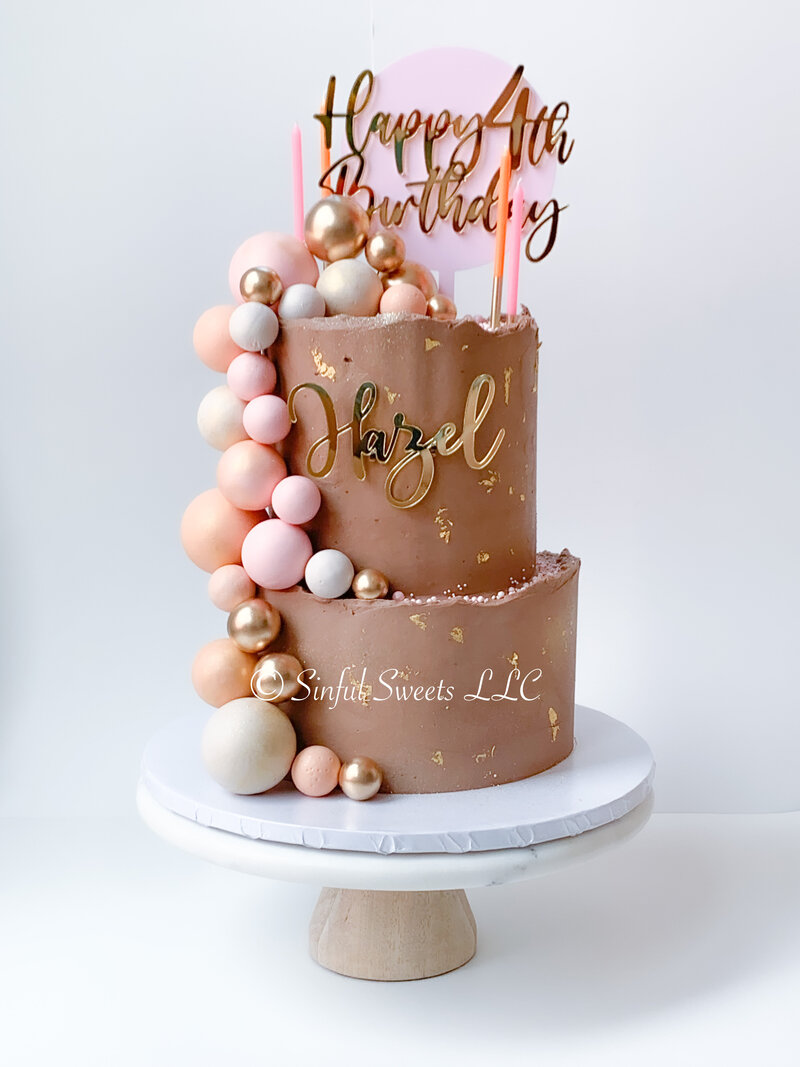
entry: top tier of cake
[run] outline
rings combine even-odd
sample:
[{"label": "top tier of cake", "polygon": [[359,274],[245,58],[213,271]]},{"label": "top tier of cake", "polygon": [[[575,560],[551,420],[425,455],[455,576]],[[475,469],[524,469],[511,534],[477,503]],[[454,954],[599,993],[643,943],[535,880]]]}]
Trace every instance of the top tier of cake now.
[{"label": "top tier of cake", "polygon": [[418,596],[444,593],[491,593],[530,579],[536,559],[536,410],[538,333],[535,322],[525,313],[493,333],[473,319],[442,322],[416,316],[308,319],[285,322],[272,352],[279,371],[279,390],[289,401],[296,422],[283,448],[291,472],[314,475],[323,494],[323,506],[312,525],[317,547],[340,549],[359,567],[374,567],[386,573],[395,589]]}]

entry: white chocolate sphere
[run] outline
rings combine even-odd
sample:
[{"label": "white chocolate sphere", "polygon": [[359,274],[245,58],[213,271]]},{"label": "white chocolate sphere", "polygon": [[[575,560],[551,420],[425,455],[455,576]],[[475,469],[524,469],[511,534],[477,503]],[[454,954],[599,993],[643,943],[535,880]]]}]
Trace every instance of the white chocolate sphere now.
[{"label": "white chocolate sphere", "polygon": [[238,306],[231,314],[229,324],[230,335],[235,344],[247,352],[260,352],[266,350],[275,342],[279,332],[279,324],[277,316],[268,306],[257,302],[248,302]]},{"label": "white chocolate sphere", "polygon": [[353,564],[345,554],[335,549],[325,549],[315,553],[309,560],[305,569],[305,582],[310,591],[321,598],[328,599],[338,598],[348,592],[355,573]]},{"label": "white chocolate sphere", "polygon": [[288,288],[284,293],[278,308],[279,319],[296,319],[326,316],[326,307],[324,297],[314,286],[303,283],[298,283]]},{"label": "white chocolate sphere", "polygon": [[211,390],[200,403],[197,415],[197,424],[202,437],[215,449],[223,451],[232,445],[248,437],[243,425],[244,402],[237,397],[227,385],[220,385]]},{"label": "white chocolate sphere", "polygon": [[362,260],[350,259],[342,259],[330,264],[322,273],[317,284],[317,289],[324,298],[329,315],[344,314],[365,317],[377,314],[383,291],[382,283],[377,273]]},{"label": "white chocolate sphere", "polygon": [[224,704],[209,719],[202,735],[202,753],[204,764],[214,780],[230,792],[247,795],[261,793],[276,786],[289,772],[296,753],[297,742],[294,729],[287,715],[274,705],[253,697],[243,697]]}]

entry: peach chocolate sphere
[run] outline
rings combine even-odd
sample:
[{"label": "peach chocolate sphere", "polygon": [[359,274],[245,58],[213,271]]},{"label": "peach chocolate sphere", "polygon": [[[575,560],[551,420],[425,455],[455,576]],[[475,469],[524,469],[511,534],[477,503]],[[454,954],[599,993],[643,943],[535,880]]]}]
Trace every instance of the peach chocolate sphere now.
[{"label": "peach chocolate sphere", "polygon": [[230,612],[241,603],[256,596],[256,585],[248,576],[241,565],[235,564],[230,564],[219,568],[212,573],[208,585],[209,596],[213,604],[222,611]]},{"label": "peach chocolate sphere", "polygon": [[181,524],[181,540],[187,555],[196,566],[210,573],[225,565],[240,562],[242,545],[245,537],[264,517],[262,512],[248,512],[241,510],[228,501],[218,489],[214,488],[203,492],[190,503],[183,516]]},{"label": "peach chocolate sphere", "polygon": [[193,343],[195,350],[201,361],[213,370],[225,373],[233,359],[242,351],[229,336],[229,320],[235,306],[221,305],[206,310],[197,321],[193,334]]},{"label": "peach chocolate sphere", "polygon": [[255,511],[269,506],[274,488],[286,475],[286,465],[274,447],[249,440],[236,443],[224,452],[217,465],[217,475],[219,487],[222,493],[233,505],[246,511]]},{"label": "peach chocolate sphere", "polygon": [[381,313],[403,312],[423,315],[427,314],[427,300],[422,291],[415,286],[407,283],[398,283],[387,288],[381,298],[379,308]]},{"label": "peach chocolate sphere", "polygon": [[235,252],[229,268],[229,284],[231,292],[238,302],[244,301],[239,288],[242,276],[251,267],[269,267],[277,273],[285,290],[292,285],[299,283],[315,285],[320,273],[315,260],[304,244],[293,236],[274,232],[264,232],[248,238]]},{"label": "peach chocolate sphere", "polygon": [[341,761],[331,749],[320,745],[312,745],[301,750],[295,758],[291,768],[291,776],[296,788],[306,795],[316,797],[324,796],[336,788],[341,767]]},{"label": "peach chocolate sphere", "polygon": [[251,695],[250,680],[258,658],[239,649],[235,643],[228,638],[221,638],[208,643],[199,650],[194,660],[191,673],[193,686],[200,697],[207,703],[215,707],[220,707],[231,700]]}]

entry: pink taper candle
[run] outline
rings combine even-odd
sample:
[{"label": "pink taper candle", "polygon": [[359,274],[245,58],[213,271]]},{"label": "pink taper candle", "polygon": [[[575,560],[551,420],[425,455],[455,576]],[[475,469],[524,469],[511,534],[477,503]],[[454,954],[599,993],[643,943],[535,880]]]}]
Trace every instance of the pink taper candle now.
[{"label": "pink taper candle", "polygon": [[298,125],[294,124],[291,138],[294,211],[294,230],[295,236],[300,242],[304,241],[304,210],[301,131]]},{"label": "pink taper candle", "polygon": [[509,226],[509,264],[507,290],[507,316],[509,320],[513,319],[517,313],[519,272],[520,268],[521,239],[524,216],[523,191],[522,183],[518,180],[515,187],[512,202],[512,211]]}]

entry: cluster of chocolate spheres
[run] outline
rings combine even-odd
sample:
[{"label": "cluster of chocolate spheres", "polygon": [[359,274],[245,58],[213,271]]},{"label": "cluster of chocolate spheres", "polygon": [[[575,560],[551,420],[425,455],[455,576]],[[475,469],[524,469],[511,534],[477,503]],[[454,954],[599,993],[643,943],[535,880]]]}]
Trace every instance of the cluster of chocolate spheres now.
[{"label": "cluster of chocolate spheres", "polygon": [[338,786],[353,800],[367,800],[380,790],[383,772],[371,758],[360,755],[344,762],[329,749],[316,745],[297,751],[297,738],[293,724],[281,704],[286,701],[300,699],[302,663],[291,653],[267,651],[280,632],[282,621],[279,611],[262,597],[251,597],[234,606],[228,617],[228,640],[213,642],[199,651],[193,670],[193,681],[200,697],[218,708],[205,727],[202,744],[203,759],[209,773],[221,786],[237,794],[256,794],[274,788],[290,773],[297,789],[309,796],[324,796]]},{"label": "cluster of chocolate spheres", "polygon": [[[453,301],[439,291],[432,273],[425,266],[405,259],[405,244],[398,234],[383,230],[371,233],[368,212],[352,197],[330,195],[312,206],[305,219],[305,243],[310,252],[329,265],[323,270],[316,287],[324,298],[328,313],[367,316],[402,312],[423,315],[440,320],[454,320],[457,313]],[[356,258],[364,251],[366,261]]]}]

